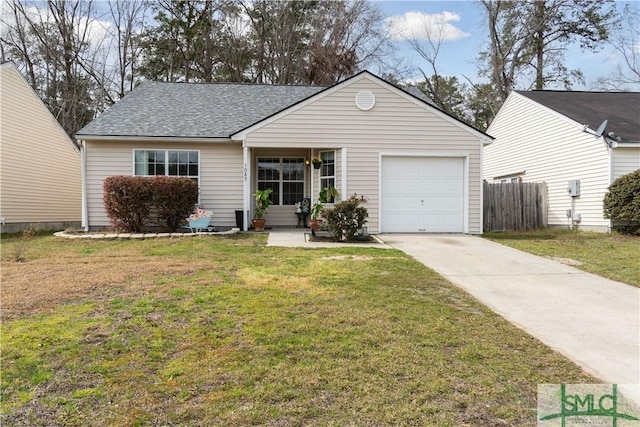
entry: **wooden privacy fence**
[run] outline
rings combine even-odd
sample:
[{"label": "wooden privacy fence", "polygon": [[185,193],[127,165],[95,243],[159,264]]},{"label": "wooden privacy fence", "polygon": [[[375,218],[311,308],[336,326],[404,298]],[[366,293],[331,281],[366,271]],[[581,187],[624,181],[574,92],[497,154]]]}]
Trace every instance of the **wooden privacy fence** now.
[{"label": "wooden privacy fence", "polygon": [[528,230],[547,227],[547,183],[505,183],[491,184],[484,181],[483,192],[483,202],[484,206],[483,219],[484,231],[509,231]]}]

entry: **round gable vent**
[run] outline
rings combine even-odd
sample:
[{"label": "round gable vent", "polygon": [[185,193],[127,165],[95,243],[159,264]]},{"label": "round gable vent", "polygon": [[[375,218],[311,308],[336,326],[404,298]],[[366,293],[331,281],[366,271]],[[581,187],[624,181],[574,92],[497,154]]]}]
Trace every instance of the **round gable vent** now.
[{"label": "round gable vent", "polygon": [[355,99],[355,104],[360,110],[367,111],[374,107],[375,103],[375,96],[371,91],[365,90],[364,91],[360,91],[356,94]]}]

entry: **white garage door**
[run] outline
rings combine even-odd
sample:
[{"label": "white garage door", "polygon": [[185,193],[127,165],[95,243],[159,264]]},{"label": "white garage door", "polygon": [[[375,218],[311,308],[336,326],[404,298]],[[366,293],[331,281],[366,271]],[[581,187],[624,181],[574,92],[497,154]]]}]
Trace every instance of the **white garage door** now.
[{"label": "white garage door", "polygon": [[464,208],[464,159],[444,157],[384,157],[382,161],[381,222],[383,232],[463,232]]}]

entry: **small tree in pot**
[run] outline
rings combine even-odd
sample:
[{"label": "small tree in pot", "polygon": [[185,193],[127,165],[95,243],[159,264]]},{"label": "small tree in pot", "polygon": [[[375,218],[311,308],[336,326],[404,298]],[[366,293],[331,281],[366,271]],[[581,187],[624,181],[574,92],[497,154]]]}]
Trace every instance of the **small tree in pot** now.
[{"label": "small tree in pot", "polygon": [[335,187],[332,186],[328,187],[324,187],[320,192],[316,203],[312,206],[311,211],[311,217],[310,224],[312,231],[315,236],[315,231],[319,231],[321,227],[322,220],[320,217],[324,209],[324,204],[329,203],[333,203],[339,194]]},{"label": "small tree in pot", "polygon": [[272,203],[270,196],[273,191],[271,188],[269,188],[262,190],[255,190],[254,195],[256,206],[254,213],[254,218],[252,221],[254,231],[263,231],[265,226],[266,220],[263,218]]}]

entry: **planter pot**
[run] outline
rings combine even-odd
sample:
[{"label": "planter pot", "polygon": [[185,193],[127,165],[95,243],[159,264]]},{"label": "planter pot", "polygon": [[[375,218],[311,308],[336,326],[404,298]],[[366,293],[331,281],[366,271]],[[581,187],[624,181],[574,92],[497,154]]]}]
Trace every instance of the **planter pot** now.
[{"label": "planter pot", "polygon": [[320,168],[322,164],[323,163],[313,163],[314,170],[315,169],[320,169]]},{"label": "planter pot", "polygon": [[320,231],[322,224],[322,219],[312,219],[309,221],[312,231]]},{"label": "planter pot", "polygon": [[209,228],[210,218],[208,217],[202,217],[195,220],[189,221],[188,224],[189,229],[190,227],[191,232],[197,232],[210,229]]},{"label": "planter pot", "polygon": [[262,232],[263,231],[265,227],[266,221],[265,219],[253,219],[252,222],[253,227],[254,231],[258,232]]}]

